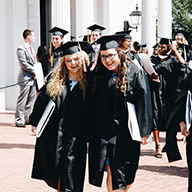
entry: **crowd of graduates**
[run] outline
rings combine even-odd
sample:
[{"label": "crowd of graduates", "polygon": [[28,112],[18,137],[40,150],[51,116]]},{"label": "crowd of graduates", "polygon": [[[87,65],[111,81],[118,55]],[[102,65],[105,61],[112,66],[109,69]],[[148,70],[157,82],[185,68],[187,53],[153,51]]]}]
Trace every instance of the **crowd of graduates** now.
[{"label": "crowd of graduates", "polygon": [[[153,55],[148,55],[147,45],[134,41],[130,30],[124,31],[119,31],[114,34],[101,36],[105,27],[95,24],[87,28],[91,31],[90,36],[86,36],[82,41],[72,41],[64,42],[64,36],[69,32],[58,27],[54,27],[49,31],[52,35],[49,51],[38,60],[42,65],[45,78],[44,86],[40,90],[29,119],[32,126],[37,126],[48,103],[51,99],[55,104],[55,108],[40,137],[37,137],[32,174],[32,178],[44,180],[49,186],[59,191],[72,192],[78,192],[83,191],[86,164],[88,164],[89,174],[89,184],[101,187],[105,170],[107,174],[106,186],[108,192],[115,191],[127,191],[134,181],[136,172],[138,168],[141,144],[147,144],[151,134],[153,135],[155,146],[154,158],[162,158],[162,151],[167,153],[169,162],[181,159],[177,144],[177,132],[181,132],[187,139],[187,158],[189,170],[189,191],[192,191],[192,156],[191,149],[192,141],[189,126],[186,125],[186,103],[189,99],[192,88],[190,81],[192,77],[191,70],[192,48],[189,42],[189,35],[186,31],[178,30],[174,40],[162,36],[154,47]],[[161,149],[159,142],[159,135],[160,131],[166,131],[166,145]]]}]

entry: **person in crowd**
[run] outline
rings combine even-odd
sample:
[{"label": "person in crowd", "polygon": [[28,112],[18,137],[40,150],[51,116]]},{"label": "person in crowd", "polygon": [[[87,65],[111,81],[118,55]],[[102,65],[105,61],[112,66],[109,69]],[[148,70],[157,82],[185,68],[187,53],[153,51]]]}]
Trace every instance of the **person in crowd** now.
[{"label": "person in crowd", "polygon": [[[118,39],[119,35],[111,35],[107,36],[102,36],[97,42],[100,46],[100,54],[97,66],[97,73],[92,88],[93,99],[92,106],[94,112],[92,116],[92,121],[94,124],[92,127],[92,136],[89,142],[89,183],[96,186],[101,186],[103,176],[105,169],[107,172],[107,189],[109,192],[114,191],[127,191],[131,186],[134,181],[136,172],[138,168],[139,157],[140,153],[140,144],[146,144],[151,131],[152,121],[152,116],[150,92],[148,84],[146,84],[146,76],[141,69],[134,65],[130,59],[126,55],[119,47]],[[134,125],[133,119],[137,119]]]},{"label": "person in crowd", "polygon": [[58,27],[54,27],[48,31],[53,34],[52,35],[50,45],[49,52],[45,54],[41,60],[43,70],[44,74],[44,77],[46,77],[54,67],[58,61],[61,56],[62,56],[62,52],[60,51],[56,51],[60,46],[64,44],[64,36],[69,32],[65,30]]},{"label": "person in crowd", "polygon": [[138,52],[140,48],[139,46],[139,42],[135,41],[133,43],[133,50],[136,52]]},{"label": "person in crowd", "polygon": [[[20,67],[19,75],[18,76],[18,80],[20,89],[19,94],[17,101],[15,115],[15,125],[18,127],[25,127],[25,125],[29,124],[29,116],[32,111],[33,105],[36,97],[36,93],[35,82],[34,83],[35,77],[34,65],[35,63],[35,53],[33,49],[30,45],[34,43],[35,41],[35,35],[34,31],[29,29],[25,29],[23,32],[24,43],[17,49],[17,56],[19,61]],[[24,118],[24,123],[23,121]]]},{"label": "person in crowd", "polygon": [[[176,101],[174,107],[174,109],[168,122],[167,128],[169,129],[170,133],[166,138],[166,152],[168,159],[169,162],[173,162],[182,159],[177,143],[177,137],[176,137],[178,132],[181,131],[181,133],[186,139],[186,149],[187,163],[189,172],[188,177],[188,192],[192,192],[192,136],[191,131],[192,133],[191,126],[191,115],[192,115],[191,111],[192,105],[191,101],[192,97],[191,98],[192,88],[191,84],[192,78],[192,72],[190,72],[186,78],[182,92]],[[180,130],[176,128],[179,126]]]},{"label": "person in crowd", "polygon": [[156,43],[153,47],[153,53],[150,57],[151,59],[158,56],[158,43]]},{"label": "person in crowd", "polygon": [[44,55],[45,55],[47,51],[47,47],[42,45],[38,47],[36,56],[36,60],[41,63],[41,61]]},{"label": "person in crowd", "polygon": [[119,41],[119,45],[120,47],[127,55],[131,60],[136,62],[141,65],[140,59],[138,55],[138,51],[134,50],[133,47],[132,42],[133,44],[132,40],[132,36],[130,35],[131,31],[132,30],[129,30],[125,31],[119,31],[114,34],[124,34],[123,38]]},{"label": "person in crowd", "polygon": [[90,63],[91,65],[89,66],[93,68],[90,70],[94,70],[95,67],[97,63],[98,55],[100,47],[100,46],[95,43],[99,38],[101,38],[102,35],[101,32],[106,29],[106,28],[97,24],[95,24],[91,26],[87,28],[87,29],[91,31],[90,40],[90,45],[85,48],[84,51],[89,55]]},{"label": "person in crowd", "polygon": [[[156,146],[156,152],[155,157],[162,157],[161,149],[159,143],[159,131],[166,131],[166,127],[171,110],[175,101],[181,92],[182,86],[183,81],[186,76],[187,72],[187,66],[184,60],[178,52],[175,46],[171,45],[171,40],[167,38],[161,38],[158,45],[159,52],[158,57],[151,58],[151,62],[154,63],[154,68],[158,75],[160,80],[160,84],[155,86],[151,86],[152,101],[153,109],[153,133]],[[172,51],[175,56],[168,54]],[[162,151],[165,152],[166,148],[164,146]]]},{"label": "person in crowd", "polygon": [[41,88],[44,84],[44,76],[43,71],[42,64],[41,62],[44,55],[46,54],[47,50],[46,46],[42,46],[42,45],[38,47],[36,57],[35,69],[36,75],[36,82],[37,96],[38,94],[38,93]]},{"label": "person in crowd", "polygon": [[178,43],[188,45],[188,40],[186,39],[189,39],[189,35],[190,36],[188,32],[183,30],[177,30],[177,32],[175,36],[175,40],[177,44]]},{"label": "person in crowd", "polygon": [[148,51],[147,44],[145,43],[141,44],[139,44],[140,50],[139,48],[139,53],[144,53],[148,55]]},{"label": "person in crowd", "polygon": [[30,116],[30,121],[33,126],[37,126],[40,119],[49,101],[51,100],[56,104],[53,112],[41,135],[36,139],[35,153],[32,174],[32,178],[44,180],[49,186],[60,191],[73,191],[79,192],[83,191],[83,187],[85,172],[87,146],[85,125],[86,121],[85,110],[86,86],[87,85],[86,74],[84,71],[84,65],[89,65],[89,59],[87,54],[78,47],[79,43],[81,47],[85,46],[82,42],[70,41],[61,46],[58,51],[62,51],[63,55],[53,70],[48,77],[46,85],[41,89],[34,106],[33,112]]}]

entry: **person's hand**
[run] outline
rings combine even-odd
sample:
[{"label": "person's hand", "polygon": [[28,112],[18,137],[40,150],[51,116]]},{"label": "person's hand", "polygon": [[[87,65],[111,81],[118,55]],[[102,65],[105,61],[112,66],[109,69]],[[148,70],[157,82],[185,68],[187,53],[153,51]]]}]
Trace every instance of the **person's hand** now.
[{"label": "person's hand", "polygon": [[142,137],[141,145],[142,144],[143,145],[148,144],[149,140],[149,136],[144,136],[146,137]]},{"label": "person's hand", "polygon": [[185,123],[184,122],[180,122],[179,124],[180,126],[181,134],[186,137],[188,137],[190,133],[191,132],[187,131],[187,128]]},{"label": "person's hand", "polygon": [[167,45],[170,47],[168,48],[174,52],[178,51],[177,50],[176,46],[172,44]]}]

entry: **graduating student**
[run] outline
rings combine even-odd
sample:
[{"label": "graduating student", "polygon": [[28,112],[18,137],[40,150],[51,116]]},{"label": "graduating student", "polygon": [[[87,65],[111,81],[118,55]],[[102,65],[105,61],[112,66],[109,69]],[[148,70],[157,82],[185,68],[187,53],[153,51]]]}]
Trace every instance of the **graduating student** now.
[{"label": "graduating student", "polygon": [[139,48],[139,53],[143,53],[148,54],[148,52],[147,43],[142,43],[144,44],[139,44],[140,50]]},{"label": "graduating student", "polygon": [[153,49],[153,53],[150,57],[151,59],[158,56],[158,43],[157,43],[152,47]]},{"label": "graduating student", "polygon": [[57,50],[60,46],[64,44],[64,36],[69,32],[65,30],[58,27],[54,27],[48,31],[51,33],[52,33],[52,35],[50,45],[49,52],[43,56],[42,60],[41,61],[44,74],[44,77],[46,77],[54,67],[58,61],[62,54],[62,52]]},{"label": "graduating student", "polygon": [[114,33],[117,34],[124,34],[123,38],[120,41],[120,47],[127,55],[131,60],[135,60],[136,59],[141,66],[141,64],[140,59],[138,55],[137,51],[132,49],[132,36],[130,34],[131,30],[126,30],[128,31],[121,31]]},{"label": "graduating student", "polygon": [[[154,137],[156,145],[156,156],[161,158],[161,151],[159,143],[159,131],[166,131],[166,127],[169,116],[174,103],[177,98],[181,92],[183,79],[186,77],[187,70],[187,66],[184,60],[178,52],[175,46],[171,45],[171,40],[167,38],[161,38],[158,46],[159,52],[158,57],[151,58],[152,63],[154,63],[154,67],[158,75],[159,75],[160,83],[157,87],[151,87],[152,98],[153,110],[153,118],[154,126],[153,124]],[[171,50],[175,56],[169,55]]]},{"label": "graduating student", "polygon": [[178,29],[180,30],[177,30],[177,32],[175,36],[175,40],[177,44],[178,43],[188,45],[188,40],[190,35],[189,32],[182,30]]},{"label": "graduating student", "polygon": [[[111,36],[102,36],[97,42],[100,46],[100,55],[97,66],[98,68],[97,74],[92,88],[93,94],[93,109],[95,113],[93,116],[94,128],[92,138],[90,139],[89,152],[89,161],[90,165],[89,169],[90,173],[89,178],[90,183],[97,186],[101,186],[104,172],[106,169],[108,174],[107,179],[107,190],[110,191],[114,190],[123,191],[127,191],[130,186],[134,182],[135,176],[138,166],[140,151],[140,143],[146,144],[148,137],[151,133],[152,119],[151,102],[149,86],[145,82],[146,77],[141,69],[128,61],[128,58],[119,47],[117,39],[118,35],[113,35]],[[130,121],[134,119],[136,121]]]},{"label": "graduating student", "polygon": [[[35,103],[33,111],[30,117],[30,121],[33,126],[37,126],[39,120],[46,106],[50,99],[54,101],[56,105],[54,110],[43,132],[36,142],[34,160],[32,174],[32,178],[44,180],[49,186],[60,191],[83,191],[83,187],[85,171],[85,167],[87,147],[85,124],[85,112],[84,114],[85,106],[85,97],[87,81],[86,80],[86,74],[83,69],[83,65],[89,65],[89,60],[87,54],[84,52],[80,52],[78,42],[71,41],[73,42],[68,42],[60,47],[59,50],[62,50],[64,55],[59,61],[49,76],[46,85],[41,90]],[[83,44],[79,43],[83,46]]]},{"label": "graduating student", "polygon": [[[177,138],[176,136],[178,131],[181,131],[181,134],[186,137],[186,150],[187,162],[189,171],[188,180],[188,192],[192,192],[192,136],[191,131],[192,133],[191,124],[191,114],[192,116],[191,109],[192,105],[191,101],[192,85],[191,87],[192,77],[192,73],[189,73],[186,79],[185,80],[184,88],[181,95],[178,98],[175,103],[174,108],[174,109],[168,122],[167,127],[170,131],[170,134],[167,136],[166,141],[166,151],[169,162],[177,161],[182,159],[177,143]],[[177,128],[179,124],[180,130],[177,129]]]},{"label": "graduating student", "polygon": [[87,29],[91,30],[90,41],[90,45],[85,48],[84,51],[88,54],[90,61],[91,65],[89,66],[94,68],[92,69],[90,70],[94,70],[95,64],[96,66],[97,60],[97,56],[99,52],[100,46],[94,43],[95,42],[102,36],[101,33],[102,31],[106,29],[106,28],[97,24],[95,24],[91,26],[87,28]]}]

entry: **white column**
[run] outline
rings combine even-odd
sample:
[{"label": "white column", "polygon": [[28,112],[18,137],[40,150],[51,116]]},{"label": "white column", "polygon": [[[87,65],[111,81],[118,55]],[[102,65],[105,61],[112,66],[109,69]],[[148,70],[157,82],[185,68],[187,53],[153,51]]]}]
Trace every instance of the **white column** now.
[{"label": "white column", "polygon": [[143,0],[142,5],[142,42],[140,43],[148,43],[147,48],[148,46],[149,55],[153,54],[152,53],[152,46],[156,44],[156,17],[157,15],[155,7],[156,7],[155,0]]},{"label": "white column", "polygon": [[70,0],[52,0],[52,27],[56,26],[64,29],[68,31],[69,31],[69,35],[68,33],[65,37],[65,41],[66,41],[70,40]]},{"label": "white column", "polygon": [[[86,0],[80,0],[82,1],[76,0],[75,1],[76,8],[75,10],[76,16],[75,14],[76,26],[75,33],[78,40],[79,38],[79,36],[83,35],[87,35],[85,34],[86,30],[85,30],[87,26],[86,25],[85,20],[86,10],[85,6],[86,4]],[[82,39],[81,37],[80,39]]]},{"label": "white column", "polygon": [[85,21],[85,26],[86,24],[85,28],[86,28],[94,24],[95,22],[95,17],[94,15],[95,11],[94,7],[95,9],[95,0],[85,0],[85,6],[84,4],[85,8],[85,18],[83,18]]},{"label": "white column", "polygon": [[158,3],[158,35],[159,37],[163,37],[172,38],[172,0],[159,0]]},{"label": "white column", "polygon": [[[16,83],[17,81],[19,70],[20,69],[18,60],[16,55],[16,51],[19,46],[23,43],[23,39],[22,34],[24,29],[28,27],[27,24],[27,1],[25,0],[4,0],[0,2],[2,3],[4,2],[5,9],[1,9],[1,17],[0,17],[3,21],[3,24],[1,21],[1,27],[0,36],[3,37],[9,37],[9,43],[7,43],[7,39],[6,38],[2,38],[1,44],[3,45],[3,50],[0,51],[2,54],[0,66],[1,66],[0,77],[4,78],[3,79],[2,82],[0,78],[1,85],[5,86]],[[5,104],[5,109],[15,109],[16,105],[16,101],[18,96],[19,88],[18,86],[14,86],[1,91],[0,105],[2,105],[2,100],[1,99],[5,97],[4,106]],[[5,13],[2,12],[2,10],[5,10]],[[4,97],[2,93],[3,92],[5,93]]]},{"label": "white column", "polygon": [[27,0],[27,18],[28,28],[34,30],[36,38],[35,40],[35,44],[32,45],[36,53],[38,47],[40,44],[40,3],[39,1],[41,0]]}]

